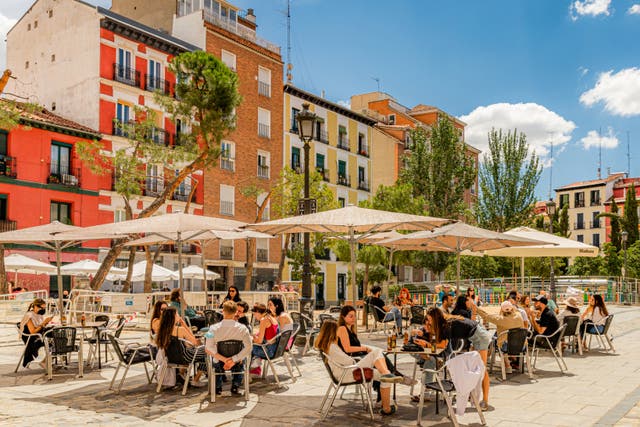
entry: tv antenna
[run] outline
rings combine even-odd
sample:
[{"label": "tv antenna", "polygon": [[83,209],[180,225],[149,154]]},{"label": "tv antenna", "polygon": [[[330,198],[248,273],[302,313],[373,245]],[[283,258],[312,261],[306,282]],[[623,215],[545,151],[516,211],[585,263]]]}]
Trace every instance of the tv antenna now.
[{"label": "tv antenna", "polygon": [[380,78],[376,77],[371,77],[372,80],[376,81],[377,85],[377,91],[380,92]]}]

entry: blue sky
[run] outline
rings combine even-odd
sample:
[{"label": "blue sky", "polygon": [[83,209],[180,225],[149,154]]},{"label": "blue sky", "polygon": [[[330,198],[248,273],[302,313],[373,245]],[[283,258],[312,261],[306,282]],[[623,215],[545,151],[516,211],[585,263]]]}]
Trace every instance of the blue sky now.
[{"label": "blue sky", "polygon": [[[627,131],[631,142],[631,176],[640,174],[640,0],[509,0],[437,2],[398,0],[391,2],[372,0],[292,0],[292,53],[294,84],[318,94],[324,90],[328,100],[348,103],[350,95],[377,90],[375,78],[380,78],[380,88],[408,107],[421,103],[436,106],[468,122],[467,141],[481,149],[486,149],[486,133],[492,127],[525,131],[532,148],[542,157],[546,167],[537,190],[538,198],[547,199],[549,188],[549,165],[553,163],[553,187],[597,177],[599,147],[602,146],[602,173],[627,170]],[[286,62],[286,0],[234,0],[234,4],[244,9],[253,7],[257,16],[259,35],[282,46],[283,58]],[[8,24],[30,6],[31,0],[2,0],[0,7],[0,31],[5,32]],[[109,6],[109,0],[89,2]],[[552,162],[549,149],[552,142],[555,148]]]}]

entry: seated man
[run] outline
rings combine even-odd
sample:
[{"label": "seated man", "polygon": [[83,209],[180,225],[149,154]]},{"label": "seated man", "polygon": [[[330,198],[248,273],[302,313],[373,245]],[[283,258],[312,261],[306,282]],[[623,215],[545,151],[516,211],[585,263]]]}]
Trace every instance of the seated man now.
[{"label": "seated man", "polygon": [[539,295],[540,296],[547,298],[548,304],[547,304],[550,310],[556,314],[556,315],[559,314],[559,309],[555,301],[549,297],[549,296],[545,290],[540,290]]},{"label": "seated man", "polygon": [[450,314],[453,308],[453,303],[454,299],[451,295],[447,293],[448,294],[443,294],[441,302],[441,307],[442,311],[448,314]]},{"label": "seated man", "polygon": [[[538,319],[535,320],[532,325],[534,334],[530,339],[530,344],[533,344],[536,339],[537,335],[544,335],[549,336],[556,332],[560,326],[558,319],[547,305],[548,301],[546,297],[541,295],[534,298],[534,305],[539,314]],[[537,346],[546,346],[546,340],[538,340]],[[555,341],[550,344],[555,345]]]},{"label": "seated man", "polygon": [[[381,290],[382,290],[380,286],[374,286],[371,290],[371,296],[369,302],[372,306],[377,307],[381,310],[375,316],[382,322],[387,322],[395,320],[396,323],[397,333],[401,333],[402,329],[402,317],[400,311],[397,307],[386,306],[383,301],[380,297]],[[384,317],[381,317],[383,312],[385,312]]]},{"label": "seated man", "polygon": [[[238,310],[236,302],[230,300],[223,303],[223,321],[211,326],[210,330],[213,334],[213,338],[208,338],[206,342],[206,352],[219,362],[214,365],[216,373],[223,373],[230,370],[233,374],[231,392],[237,395],[238,389],[244,380],[243,371],[244,367],[243,360],[251,354],[252,346],[252,341],[251,336],[247,328],[243,325],[235,321],[234,318]],[[231,357],[226,357],[218,353],[217,347],[217,343],[228,340],[238,340],[243,342],[244,346],[241,352]],[[222,388],[222,375],[216,375],[216,394],[221,394]]]}]

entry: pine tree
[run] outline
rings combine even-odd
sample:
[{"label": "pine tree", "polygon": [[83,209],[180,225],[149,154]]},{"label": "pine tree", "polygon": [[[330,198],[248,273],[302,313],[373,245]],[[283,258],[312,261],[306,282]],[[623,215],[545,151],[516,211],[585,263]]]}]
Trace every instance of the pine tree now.
[{"label": "pine tree", "polygon": [[638,220],[638,208],[635,190],[635,186],[633,183],[627,188],[626,195],[623,216],[623,223],[624,229],[628,234],[626,246],[629,247],[635,243],[639,239]]}]

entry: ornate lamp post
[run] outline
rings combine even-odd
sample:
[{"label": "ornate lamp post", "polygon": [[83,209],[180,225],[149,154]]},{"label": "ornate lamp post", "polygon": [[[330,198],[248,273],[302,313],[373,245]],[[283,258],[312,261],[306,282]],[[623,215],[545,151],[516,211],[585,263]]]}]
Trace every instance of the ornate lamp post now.
[{"label": "ornate lamp post", "polygon": [[[556,203],[550,198],[546,203],[547,214],[549,218],[549,233],[553,235],[553,217],[556,212]],[[550,289],[551,299],[555,301],[556,297],[556,290],[554,272],[554,257],[550,257]]]},{"label": "ornate lamp post", "polygon": [[[313,137],[313,131],[317,120],[317,116],[309,110],[309,103],[302,103],[303,110],[297,114],[296,119],[298,123],[298,130],[300,139],[303,143],[304,157],[304,198],[299,201],[299,214],[307,214],[315,212],[315,200],[312,201],[309,196],[309,156],[310,146],[309,144]],[[312,301],[311,280],[310,243],[310,236],[308,232],[304,234],[303,246],[304,252],[302,284],[302,288],[301,311],[308,313],[312,312],[311,301]]]},{"label": "ornate lamp post", "polygon": [[622,245],[624,256],[624,262],[622,272],[622,300],[625,305],[630,305],[631,302],[629,296],[627,295],[628,291],[626,282],[627,260],[627,250],[626,246],[628,238],[628,232],[624,230],[621,234]]}]

